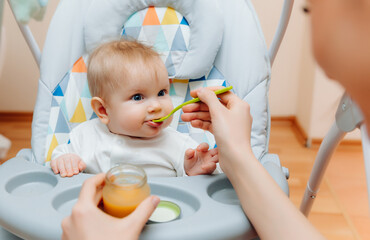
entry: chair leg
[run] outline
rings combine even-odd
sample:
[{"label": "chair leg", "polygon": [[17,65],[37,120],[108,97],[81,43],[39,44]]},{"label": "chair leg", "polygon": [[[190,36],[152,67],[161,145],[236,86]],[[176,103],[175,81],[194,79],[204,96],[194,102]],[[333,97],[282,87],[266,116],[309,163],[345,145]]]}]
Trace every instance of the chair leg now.
[{"label": "chair leg", "polygon": [[309,180],[301,203],[300,210],[305,216],[308,216],[319,189],[322,179],[330,160],[332,155],[339,143],[347,133],[338,128],[338,127],[335,121],[334,123],[321,144],[317,155],[315,161],[313,168],[311,172]]}]

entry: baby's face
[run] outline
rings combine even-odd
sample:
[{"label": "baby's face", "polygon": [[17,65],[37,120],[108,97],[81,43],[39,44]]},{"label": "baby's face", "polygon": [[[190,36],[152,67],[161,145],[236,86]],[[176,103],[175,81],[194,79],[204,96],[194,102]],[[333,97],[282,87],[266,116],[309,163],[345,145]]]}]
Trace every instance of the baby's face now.
[{"label": "baby's face", "polygon": [[135,137],[151,138],[156,136],[171,123],[172,117],[160,123],[156,123],[152,122],[153,119],[157,119],[167,115],[171,112],[173,108],[172,101],[169,95],[169,91],[170,85],[166,68],[165,69],[164,65],[157,69],[156,75],[150,72],[146,73],[144,68],[141,73],[140,73],[125,81],[125,83],[110,96],[107,112],[109,119],[108,127],[113,133]]}]

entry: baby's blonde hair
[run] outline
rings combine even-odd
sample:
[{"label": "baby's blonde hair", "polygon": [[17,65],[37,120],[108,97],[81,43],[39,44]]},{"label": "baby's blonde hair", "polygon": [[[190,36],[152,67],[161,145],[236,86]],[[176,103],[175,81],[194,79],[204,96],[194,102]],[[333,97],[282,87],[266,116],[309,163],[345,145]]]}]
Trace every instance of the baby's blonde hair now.
[{"label": "baby's blonde hair", "polygon": [[[87,71],[88,84],[90,92],[93,97],[99,97],[107,101],[109,94],[113,92],[117,88],[121,87],[125,80],[131,77],[135,73],[146,71],[151,71],[156,75],[158,63],[163,65],[157,52],[151,48],[136,41],[118,40],[110,42],[101,45],[96,49],[93,52],[89,57]],[[145,68],[138,69],[138,67],[145,67]]]}]

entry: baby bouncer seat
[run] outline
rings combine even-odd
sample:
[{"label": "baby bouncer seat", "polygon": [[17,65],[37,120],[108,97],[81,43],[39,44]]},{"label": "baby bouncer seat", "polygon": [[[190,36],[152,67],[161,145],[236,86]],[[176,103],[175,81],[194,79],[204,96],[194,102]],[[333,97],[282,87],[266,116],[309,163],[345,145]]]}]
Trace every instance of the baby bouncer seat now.
[{"label": "baby bouncer seat", "polygon": [[[284,191],[288,194],[287,172],[281,165],[277,155],[268,153],[268,144],[270,128],[270,119],[267,96],[271,75],[271,63],[275,56],[287,23],[293,1],[286,0],[279,29],[270,52],[267,50],[257,17],[250,1],[246,0],[218,1],[208,0],[62,0],[59,5],[50,25],[41,60],[39,86],[32,127],[32,149],[22,150],[15,158],[8,161],[0,167],[0,225],[9,232],[26,239],[58,239],[61,235],[61,220],[70,213],[72,208],[77,199],[83,181],[92,175],[83,173],[71,178],[62,178],[43,165],[50,160],[53,149],[58,145],[68,141],[70,131],[80,123],[96,117],[90,106],[90,96],[86,76],[86,66],[88,57],[94,48],[104,42],[121,38],[134,39],[153,46],[160,54],[167,68],[171,85],[170,94],[175,106],[191,98],[189,92],[196,88],[210,86],[233,86],[236,94],[250,104],[253,120],[251,141],[253,152]],[[161,224],[148,224],[141,235],[140,239],[238,239],[255,238],[256,234],[241,208],[234,190],[224,174],[219,175],[176,178],[153,178],[148,180],[153,193],[165,200],[170,200],[180,205],[182,213],[178,220]],[[211,133],[193,128],[180,120],[180,111],[174,115],[171,126],[179,131],[189,135],[199,142],[207,142],[213,148],[216,144]]]}]

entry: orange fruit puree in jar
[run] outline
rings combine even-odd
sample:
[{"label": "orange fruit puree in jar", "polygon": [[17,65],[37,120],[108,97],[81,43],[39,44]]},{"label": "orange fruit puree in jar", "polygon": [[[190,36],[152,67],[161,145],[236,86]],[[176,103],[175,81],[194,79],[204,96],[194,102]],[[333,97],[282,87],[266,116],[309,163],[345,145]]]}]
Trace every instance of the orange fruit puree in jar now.
[{"label": "orange fruit puree in jar", "polygon": [[126,164],[127,165],[120,165],[111,169],[107,172],[105,181],[105,185],[103,189],[103,199],[104,211],[109,214],[113,216],[122,218],[128,215],[135,210],[138,205],[146,198],[150,195],[150,188],[147,182],[147,177],[143,169],[135,166]]}]

